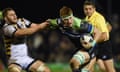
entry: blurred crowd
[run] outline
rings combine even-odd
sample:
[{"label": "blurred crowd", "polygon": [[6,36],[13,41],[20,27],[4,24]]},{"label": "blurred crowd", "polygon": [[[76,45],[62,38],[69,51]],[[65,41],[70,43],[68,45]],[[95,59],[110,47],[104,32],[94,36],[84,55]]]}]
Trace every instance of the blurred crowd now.
[{"label": "blurred crowd", "polygon": [[72,55],[73,53],[76,49],[69,39],[65,36],[60,33],[59,30],[55,29],[57,30],[50,31],[48,30],[37,33],[32,36],[31,35],[28,39],[29,52],[30,56],[35,57],[33,58],[38,58],[46,62],[65,62],[69,61],[69,59]]},{"label": "blurred crowd", "polygon": [[120,41],[120,18],[119,14],[113,14],[112,18],[111,16],[112,29],[111,36],[111,40],[113,48],[114,60],[115,67],[117,72],[120,72],[120,47],[119,49]]}]

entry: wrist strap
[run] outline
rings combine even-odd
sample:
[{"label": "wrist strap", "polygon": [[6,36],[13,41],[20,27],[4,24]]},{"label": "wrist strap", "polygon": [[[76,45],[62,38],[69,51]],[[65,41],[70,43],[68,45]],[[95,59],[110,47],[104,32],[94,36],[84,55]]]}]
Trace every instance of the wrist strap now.
[{"label": "wrist strap", "polygon": [[96,44],[96,41],[94,40],[93,39],[92,46],[93,48]]}]

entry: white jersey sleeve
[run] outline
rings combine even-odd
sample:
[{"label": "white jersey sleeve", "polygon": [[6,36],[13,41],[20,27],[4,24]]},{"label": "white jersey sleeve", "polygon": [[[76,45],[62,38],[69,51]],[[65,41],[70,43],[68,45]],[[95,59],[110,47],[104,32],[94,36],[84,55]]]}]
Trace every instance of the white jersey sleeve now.
[{"label": "white jersey sleeve", "polygon": [[9,36],[7,37],[12,37],[13,36],[17,29],[12,25],[8,25],[4,27],[3,26],[4,35]]},{"label": "white jersey sleeve", "polygon": [[12,25],[5,24],[3,28],[4,34],[5,35],[11,37],[12,37],[19,27],[21,30],[21,28],[25,28],[30,27],[31,23],[32,24],[29,20],[22,18],[18,19],[18,20],[16,25],[10,24]]}]

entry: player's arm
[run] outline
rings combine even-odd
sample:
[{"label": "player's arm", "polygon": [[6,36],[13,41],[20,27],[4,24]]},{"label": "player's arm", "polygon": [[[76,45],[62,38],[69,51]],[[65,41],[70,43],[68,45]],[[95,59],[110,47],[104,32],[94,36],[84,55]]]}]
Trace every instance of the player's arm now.
[{"label": "player's arm", "polygon": [[100,17],[96,19],[96,24],[97,24],[99,28],[102,33],[100,39],[102,40],[100,41],[105,41],[109,39],[109,36],[108,36],[106,31],[108,31],[108,29],[106,25],[105,19],[102,17]]},{"label": "player's arm", "polygon": [[94,38],[95,41],[98,42],[99,42],[99,39],[101,35],[101,31],[99,30],[91,24],[85,21],[86,22],[81,23],[80,27],[79,31],[80,29],[80,32],[85,33],[89,33],[93,34]]},{"label": "player's arm", "polygon": [[111,24],[108,22],[106,22],[107,26],[109,32],[111,32],[112,28]]},{"label": "player's arm", "polygon": [[95,27],[94,26],[93,32],[94,33],[92,33],[95,41],[97,42],[101,42],[101,41],[100,37],[102,33],[101,32],[100,30]]},{"label": "player's arm", "polygon": [[39,24],[34,23],[33,22],[29,28],[21,28],[23,29],[18,28],[14,34],[15,37],[23,36],[30,35],[40,30],[42,30],[48,26],[50,24],[47,22],[43,22]]},{"label": "player's arm", "polygon": [[16,28],[16,30],[13,35],[13,36],[17,37],[22,36],[30,35],[40,30],[42,30],[46,28],[49,24],[47,21],[43,22],[39,24],[33,23],[26,19],[22,18],[20,18],[19,20],[18,18],[17,25],[21,27],[21,24],[25,26],[25,28]]},{"label": "player's arm", "polygon": [[62,22],[61,18],[56,18],[54,19],[48,19],[47,22],[49,22],[49,29],[55,29],[59,27],[60,25],[61,27]]},{"label": "player's arm", "polygon": [[[92,26],[92,24],[90,24],[87,22],[86,22],[80,25],[80,31],[84,33],[89,33],[93,34],[94,41],[91,42],[89,46],[86,46],[87,44],[83,44],[84,47],[86,48],[90,48],[91,46],[94,47],[97,41],[98,43],[101,35],[101,31],[96,28],[97,27]],[[84,45],[85,45],[85,46],[84,46]]]}]

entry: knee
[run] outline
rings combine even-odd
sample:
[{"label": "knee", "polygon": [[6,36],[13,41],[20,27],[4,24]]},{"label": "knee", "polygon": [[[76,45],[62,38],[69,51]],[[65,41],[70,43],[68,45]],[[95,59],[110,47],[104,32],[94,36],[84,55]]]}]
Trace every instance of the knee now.
[{"label": "knee", "polygon": [[80,66],[87,62],[88,62],[88,61],[90,58],[88,54],[87,53],[78,51],[77,53],[73,55],[72,59],[70,61],[70,65],[72,69],[79,69]]},{"label": "knee", "polygon": [[101,71],[105,72],[106,71],[105,67],[99,67]]},{"label": "knee", "polygon": [[50,70],[46,65],[42,64],[41,65],[37,67],[33,67],[29,70],[32,72],[52,72]]},{"label": "knee", "polygon": [[46,66],[43,64],[44,65],[40,65],[37,69],[37,72],[50,72],[50,69]]},{"label": "knee", "polygon": [[8,72],[21,72],[21,70],[17,67],[8,67]]},{"label": "knee", "polygon": [[80,63],[80,62],[73,58],[70,60],[70,65],[72,70],[80,69],[79,68],[81,64]]}]

